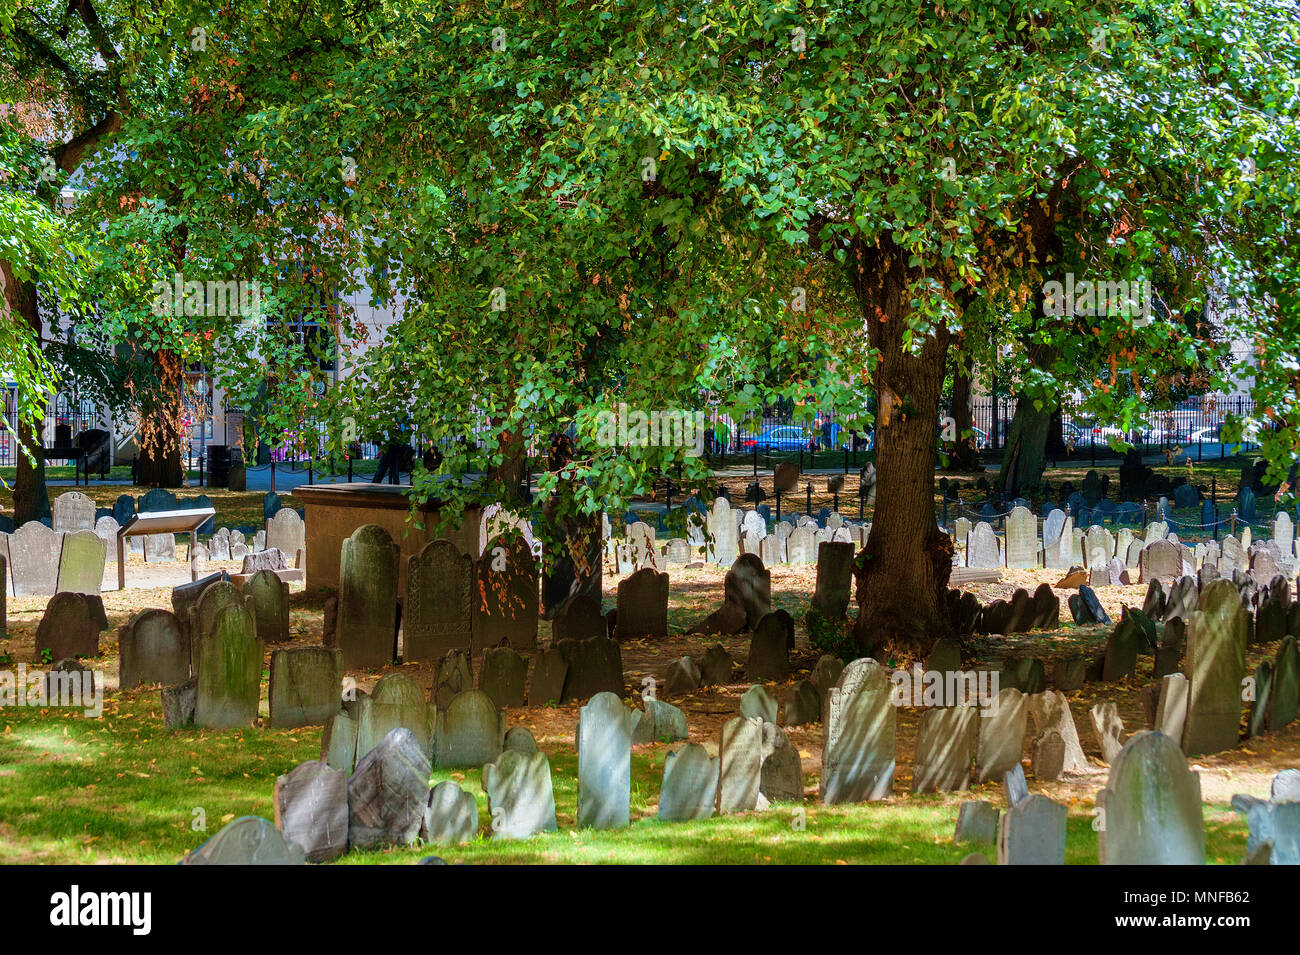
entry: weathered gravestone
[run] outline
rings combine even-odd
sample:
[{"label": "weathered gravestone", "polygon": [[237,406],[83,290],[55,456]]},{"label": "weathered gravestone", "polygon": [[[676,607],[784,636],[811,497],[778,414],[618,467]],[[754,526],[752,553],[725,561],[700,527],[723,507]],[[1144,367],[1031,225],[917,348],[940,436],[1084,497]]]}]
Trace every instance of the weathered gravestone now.
[{"label": "weathered gravestone", "polygon": [[969,788],[971,771],[980,719],[978,708],[971,706],[930,707],[923,711],[917,733],[912,791],[916,793],[951,791],[963,791]]},{"label": "weathered gravestone", "polygon": [[1039,553],[1037,519],[1028,508],[1019,506],[1013,508],[1006,521],[1006,567],[1016,569],[1036,568],[1039,564],[1038,553]]},{"label": "weathered gravestone", "polygon": [[328,862],[344,854],[348,846],[348,772],[328,767],[323,761],[311,761],[300,765],[290,772],[277,778],[273,793],[275,824],[289,842],[301,848],[310,862]]},{"label": "weathered gravestone", "polygon": [[1149,581],[1157,579],[1167,583],[1183,577],[1183,556],[1181,547],[1175,542],[1165,539],[1160,539],[1150,543],[1143,549],[1140,564],[1142,581]]},{"label": "weathered gravestone", "polygon": [[595,637],[584,640],[562,640],[554,643],[553,649],[558,650],[567,665],[564,686],[560,702],[588,699],[602,692],[609,692],[622,697],[625,690],[620,647],[617,641],[606,637]]},{"label": "weathered gravestone", "polygon": [[972,529],[967,539],[966,566],[973,568],[995,568],[1001,565],[1001,554],[997,538],[992,526],[986,522],[979,522]]},{"label": "weathered gravestone", "polygon": [[1300,705],[1300,650],[1295,636],[1287,636],[1280,644],[1273,667],[1273,685],[1268,712],[1267,724],[1269,731],[1275,732],[1284,728],[1296,719]]},{"label": "weathered gravestone", "polygon": [[[188,630],[191,653],[191,671],[197,675],[201,662],[201,645],[214,628],[221,612],[228,607],[246,607],[246,601],[240,592],[228,579],[212,579],[188,608]],[[178,605],[176,594],[181,588],[173,590],[173,607]],[[180,601],[181,607],[189,603],[189,598]]]},{"label": "weathered gravestone", "polygon": [[1135,734],[1115,756],[1105,788],[1098,795],[1097,804],[1103,823],[1098,827],[1100,863],[1106,865],[1196,865],[1205,864],[1205,842],[1200,787],[1197,774],[1189,770],[1185,758],[1176,741],[1158,732],[1141,731]]},{"label": "weathered gravestone", "polygon": [[549,763],[545,754],[540,752],[526,754],[513,750],[505,750],[493,761],[482,766],[482,788],[487,793],[493,839],[524,839],[540,832],[551,832],[557,829],[556,814]]},{"label": "weathered gravestone", "polygon": [[86,595],[78,593],[59,593],[50,598],[37,629],[35,640],[35,650],[37,661],[41,660],[47,650],[51,661],[77,657],[92,657],[98,655],[100,626],[93,607]]},{"label": "weathered gravestone", "polygon": [[646,567],[632,574],[617,584],[617,615],[616,634],[619,641],[640,638],[662,639],[667,636],[667,612],[669,581],[668,574]]},{"label": "weathered gravestone", "polygon": [[730,505],[724,497],[718,497],[707,515],[707,560],[719,566],[731,566],[739,555],[739,530]]},{"label": "weathered gravestone", "polygon": [[272,515],[267,522],[265,544],[266,548],[276,548],[288,554],[297,554],[298,550],[306,548],[305,523],[295,510],[288,508],[281,508]]},{"label": "weathered gravestone", "polygon": [[477,768],[496,759],[502,752],[505,728],[503,715],[491,698],[481,690],[470,689],[458,694],[439,717],[434,744],[435,765],[441,768]]},{"label": "weathered gravestone", "polygon": [[257,634],[265,643],[277,643],[289,640],[289,586],[271,570],[262,570],[254,574],[244,585],[243,590],[256,620]]},{"label": "weathered gravestone", "polygon": [[686,739],[689,735],[685,714],[678,708],[652,697],[644,700],[644,710],[633,711],[632,743],[635,745],[660,741],[674,741]]},{"label": "weathered gravestone", "polygon": [[273,650],[271,657],[268,699],[271,726],[287,728],[306,726],[322,726],[339,710],[343,672],[342,653],[335,648],[313,647]]},{"label": "weathered gravestone", "polygon": [[706,748],[697,743],[689,743],[678,750],[667,754],[658,808],[658,818],[665,823],[710,818],[714,813],[720,769],[720,758],[709,758]]},{"label": "weathered gravestone", "polygon": [[624,827],[630,824],[631,714],[616,694],[600,691],[581,708],[575,741],[579,760],[577,827],[603,829]]},{"label": "weathered gravestone", "polygon": [[1087,771],[1087,764],[1068,702],[1063,694],[1053,689],[1028,696],[1030,712],[1038,734],[1043,735],[1050,731],[1056,733],[1060,738],[1064,748],[1061,771],[1070,775]]},{"label": "weathered gravestone", "polygon": [[779,610],[765,615],[755,627],[745,668],[746,679],[757,682],[764,681],[782,682],[790,673],[789,651],[793,636],[793,622],[785,611]]},{"label": "weathered gravestone", "polygon": [[535,740],[531,732],[525,726],[515,726],[506,732],[503,743],[503,751],[511,750],[523,753],[527,755],[539,751]]},{"label": "weathered gravestone", "polygon": [[74,592],[99,595],[104,572],[107,550],[105,543],[91,530],[78,530],[64,535],[59,564],[57,587],[59,592]]},{"label": "weathered gravestone", "polygon": [[491,647],[484,651],[479,680],[481,689],[500,707],[520,707],[524,705],[529,659],[507,646]]},{"label": "weathered gravestone", "polygon": [[8,558],[14,596],[54,595],[57,591],[58,572],[64,535],[54,531],[37,521],[30,521],[19,526],[8,538]]},{"label": "weathered gravestone", "polygon": [[835,685],[828,693],[824,709],[825,735],[820,783],[821,798],[827,805],[883,799],[891,793],[895,768],[896,711],[891,700],[891,682],[884,668],[871,658],[855,660],[842,670]]},{"label": "weathered gravestone", "polygon": [[1124,729],[1117,705],[1112,701],[1103,701],[1093,706],[1089,712],[1091,724],[1104,762],[1113,763],[1124,746]]},{"label": "weathered gravestone", "polygon": [[350,669],[371,669],[391,663],[395,657],[399,549],[385,529],[368,523],[358,528],[342,543],[337,624],[337,646],[343,652],[346,666]]},{"label": "weathered gravestone", "polygon": [[568,669],[568,662],[560,651],[552,648],[541,653],[536,659],[528,691],[528,702],[530,706],[542,706],[559,703],[562,698]]},{"label": "weathered gravestone", "polygon": [[254,617],[244,606],[227,606],[219,612],[212,630],[201,639],[198,649],[198,682],[195,721],[198,726],[216,729],[242,728],[250,726],[257,718],[264,645],[257,635]]},{"label": "weathered gravestone", "polygon": [[764,568],[758,557],[752,554],[742,554],[734,561],[724,580],[724,602],[743,608],[746,628],[752,629],[762,617],[771,611],[771,593],[770,572]]},{"label": "weathered gravestone", "polygon": [[407,583],[402,607],[403,657],[405,662],[432,662],[441,658],[450,649],[468,649],[472,647],[473,563],[452,541],[439,539],[427,543],[420,552],[409,559],[407,566]]},{"label": "weathered gravestone", "polygon": [[585,639],[590,637],[607,635],[607,624],[599,600],[580,594],[565,602],[552,621],[552,641],[564,639]]},{"label": "weathered gravestone", "polygon": [[1008,808],[999,823],[998,844],[998,865],[1064,865],[1067,812],[1066,808],[1041,795],[1031,794]]},{"label": "weathered gravestone", "polygon": [[1018,689],[1008,688],[1000,691],[992,706],[992,712],[979,718],[978,739],[975,774],[976,781],[980,783],[1001,778],[1005,772],[1021,763],[1028,717],[1028,705],[1026,697]]},{"label": "weathered gravestone", "polygon": [[739,712],[742,717],[759,719],[765,722],[775,722],[778,709],[778,701],[763,685],[753,685],[740,697]]},{"label": "weathered gravestone", "polygon": [[302,848],[286,839],[271,822],[260,817],[244,816],[231,821],[202,845],[182,859],[182,865],[301,865],[305,863],[305,854]]},{"label": "weathered gravestone", "polygon": [[472,793],[464,790],[453,780],[446,780],[433,787],[424,814],[420,835],[422,841],[434,845],[453,845],[471,841],[477,833],[478,823],[477,803]]},{"label": "weathered gravestone", "polygon": [[954,834],[954,842],[996,843],[997,839],[998,823],[1000,815],[1000,810],[991,803],[979,800],[968,800],[961,804]]},{"label": "weathered gravestone", "polygon": [[430,765],[424,750],[409,729],[399,728],[393,730],[359,762],[348,783],[349,827],[349,846],[355,849],[366,849],[389,845],[410,845],[417,838],[428,802]]},{"label": "weathered gravestone", "polygon": [[438,709],[445,710],[456,695],[474,686],[471,655],[469,649],[448,651],[439,663],[432,698]]},{"label": "weathered gravestone", "polygon": [[762,727],[761,765],[759,790],[761,795],[768,803],[787,802],[802,802],[803,796],[802,766],[798,750],[790,741],[782,729],[774,723],[765,722]]},{"label": "weathered gravestone", "polygon": [[477,595],[473,602],[472,636],[476,650],[497,645],[504,639],[515,649],[533,649],[536,645],[539,615],[539,583],[534,556],[526,541],[518,534],[491,540],[476,564]]},{"label": "weathered gravestone", "polygon": [[80,492],[66,492],[53,500],[51,507],[52,527],[54,531],[74,532],[81,530],[93,530],[95,525],[96,504],[90,497]]},{"label": "weathered gravestone", "polygon": [[350,714],[342,710],[337,710],[326,722],[322,736],[321,759],[333,768],[343,770],[350,775],[356,763],[357,724]]},{"label": "weathered gravestone", "polygon": [[116,563],[116,539],[120,526],[114,518],[110,516],[99,517],[95,524],[94,532],[105,545],[105,563]]},{"label": "weathered gravestone", "polygon": [[1189,682],[1188,706],[1183,739],[1183,751],[1188,757],[1217,752],[1234,747],[1238,743],[1242,708],[1242,683],[1245,673],[1246,632],[1247,614],[1231,581],[1221,579],[1212,582],[1200,596],[1198,610],[1192,613],[1187,632],[1187,646],[1183,671]]},{"label": "weathered gravestone", "polygon": [[721,728],[718,787],[715,808],[719,814],[749,811],[757,808],[760,794],[763,732],[763,721],[758,718],[748,718],[742,715],[727,721]]},{"label": "weathered gravestone", "polygon": [[173,613],[162,609],[146,609],[135,614],[118,632],[120,660],[119,688],[125,690],[148,684],[169,685],[183,683],[189,678],[191,659],[189,643],[182,632],[179,621]]}]

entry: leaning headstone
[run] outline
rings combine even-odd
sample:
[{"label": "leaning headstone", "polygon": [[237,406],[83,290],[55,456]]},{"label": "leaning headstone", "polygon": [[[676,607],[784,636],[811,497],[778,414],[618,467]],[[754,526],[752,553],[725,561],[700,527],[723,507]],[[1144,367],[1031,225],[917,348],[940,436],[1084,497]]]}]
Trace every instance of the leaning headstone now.
[{"label": "leaning headstone", "polygon": [[763,685],[753,685],[742,695],[739,706],[739,712],[742,717],[759,719],[765,722],[776,722],[778,703],[775,697]]},{"label": "leaning headstone", "polygon": [[429,797],[429,762],[424,750],[409,729],[399,728],[391,732],[359,762],[348,783],[349,827],[349,846],[354,849],[368,849],[388,845],[410,845],[417,839]]},{"label": "leaning headstone", "polygon": [[685,715],[680,709],[665,702],[649,697],[645,702],[643,711],[635,711],[632,733],[632,741],[633,745],[655,742],[685,740],[688,736],[688,729]]},{"label": "leaning headstone", "polygon": [[1268,731],[1275,732],[1281,730],[1295,720],[1300,710],[1300,650],[1297,646],[1297,636],[1287,636],[1282,640],[1275,659],[1273,671],[1273,687],[1267,721]]},{"label": "leaning headstone", "polygon": [[961,804],[954,834],[954,842],[996,843],[1000,810],[991,803],[979,800],[968,800]]},{"label": "leaning headstone", "polygon": [[1097,805],[1104,814],[1104,825],[1099,827],[1100,863],[1108,865],[1199,865],[1205,863],[1205,840],[1199,776],[1188,769],[1186,760],[1176,741],[1158,732],[1143,731],[1134,735],[1114,758],[1106,786],[1099,795]]},{"label": "leaning headstone", "polygon": [[433,787],[423,817],[420,834],[422,841],[434,845],[454,845],[470,841],[475,837],[478,827],[478,813],[476,801],[472,793],[464,790],[454,780],[446,780]]},{"label": "leaning headstone", "polygon": [[1186,718],[1188,681],[1182,673],[1170,673],[1162,677],[1153,728],[1177,742],[1181,744]]},{"label": "leaning headstone", "polygon": [[823,618],[829,620],[839,620],[844,618],[851,598],[855,549],[852,543],[825,542],[818,545],[816,586],[810,607]]},{"label": "leaning headstone", "polygon": [[378,668],[394,661],[395,651],[399,549],[386,530],[377,525],[367,524],[359,527],[343,542],[340,564],[339,597],[337,624],[337,645],[343,652],[348,670]]},{"label": "leaning headstone", "polygon": [[998,865],[1064,865],[1067,812],[1066,808],[1041,795],[1032,794],[1007,809],[1000,821],[998,839]]},{"label": "leaning headstone", "polygon": [[1093,706],[1089,712],[1091,722],[1104,762],[1111,764],[1117,758],[1124,745],[1124,731],[1117,705],[1112,701],[1103,701]]},{"label": "leaning headstone", "polygon": [[458,694],[440,716],[434,744],[435,765],[440,768],[477,768],[496,759],[502,751],[505,729],[503,715],[491,697],[480,690],[471,689]]},{"label": "leaning headstone", "polygon": [[126,690],[149,684],[173,685],[185,682],[190,676],[190,649],[175,614],[162,609],[148,609],[137,613],[118,632],[120,661],[119,674],[119,689]]},{"label": "leaning headstone", "polygon": [[557,825],[550,767],[546,755],[540,752],[526,754],[513,750],[507,750],[482,768],[482,788],[487,793],[493,839],[524,839],[538,833],[556,831]]},{"label": "leaning headstone", "polygon": [[610,692],[599,692],[581,709],[575,742],[579,760],[577,827],[603,829],[624,827],[630,824],[630,794],[631,714],[616,695]]},{"label": "leaning headstone", "polygon": [[979,720],[979,710],[972,706],[932,707],[923,711],[917,734],[912,792],[917,793],[952,791],[963,791],[969,788]]},{"label": "leaning headstone", "polygon": [[787,727],[804,725],[817,722],[821,719],[821,695],[815,686],[808,680],[798,680],[790,687],[785,698],[784,723]]},{"label": "leaning headstone", "polygon": [[430,542],[417,554],[410,558],[407,565],[407,583],[402,608],[403,658],[405,662],[432,662],[441,658],[450,649],[469,649],[472,645],[472,560],[450,541],[439,539]]},{"label": "leaning headstone", "polygon": [[720,758],[709,758],[706,748],[697,743],[689,743],[677,751],[667,753],[658,809],[658,818],[664,822],[687,821],[710,818],[714,813],[720,769]]},{"label": "leaning headstone", "polygon": [[703,685],[716,686],[729,685],[732,681],[733,662],[730,654],[721,644],[715,643],[706,650],[699,664],[700,676],[699,683]]},{"label": "leaning headstone", "polygon": [[343,672],[342,653],[335,648],[315,647],[299,647],[274,650],[271,655],[268,701],[271,726],[287,728],[306,726],[323,726],[339,709]]},{"label": "leaning headstone", "polygon": [[302,763],[290,772],[277,778],[273,794],[275,824],[287,841],[301,848],[310,862],[328,862],[344,854],[348,846],[348,772],[328,767],[322,760]]},{"label": "leaning headstone", "polygon": [[271,570],[261,570],[256,573],[244,584],[243,591],[249,599],[256,621],[258,635],[265,643],[280,643],[290,639],[289,624],[289,586]]},{"label": "leaning headstone", "polygon": [[820,785],[822,801],[828,805],[883,799],[891,793],[895,766],[896,710],[891,700],[891,684],[888,673],[875,661],[865,657],[845,667],[836,684],[829,692],[824,710],[825,734]]},{"label": "leaning headstone", "polygon": [[198,848],[187,855],[180,864],[187,865],[301,865],[305,863],[305,854],[302,848],[285,838],[271,822],[260,817],[244,816],[230,822]]},{"label": "leaning headstone", "polygon": [[216,729],[243,728],[250,726],[257,717],[264,648],[263,641],[258,637],[253,616],[244,606],[229,606],[219,611],[213,629],[199,643],[198,686],[195,721],[198,726]]},{"label": "leaning headstone", "polygon": [[1028,697],[1031,716],[1039,735],[1052,731],[1059,735],[1065,748],[1062,763],[1062,772],[1069,774],[1086,772],[1087,764],[1068,702],[1060,691],[1049,690]]},{"label": "leaning headstone", "polygon": [[755,627],[745,668],[746,679],[756,682],[766,681],[781,682],[788,677],[790,670],[789,653],[793,635],[793,623],[783,610],[764,615]]}]

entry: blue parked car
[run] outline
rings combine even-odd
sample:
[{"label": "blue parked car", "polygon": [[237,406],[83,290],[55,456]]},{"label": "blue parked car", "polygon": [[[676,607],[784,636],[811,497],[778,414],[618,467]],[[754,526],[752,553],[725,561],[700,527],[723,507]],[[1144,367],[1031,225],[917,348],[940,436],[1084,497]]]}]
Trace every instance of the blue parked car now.
[{"label": "blue parked car", "polygon": [[765,428],[755,436],[742,440],[742,446],[747,449],[790,451],[804,450],[813,446],[813,436],[801,427],[793,425],[776,425]]}]

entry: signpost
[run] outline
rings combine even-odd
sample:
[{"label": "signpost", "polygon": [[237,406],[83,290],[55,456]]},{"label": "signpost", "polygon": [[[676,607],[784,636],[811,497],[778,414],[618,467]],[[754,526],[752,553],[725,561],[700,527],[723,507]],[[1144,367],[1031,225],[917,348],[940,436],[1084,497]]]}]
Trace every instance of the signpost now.
[{"label": "signpost", "polygon": [[117,533],[117,553],[119,589],[125,589],[125,541],[127,537],[166,533],[188,533],[190,537],[189,560],[192,581],[197,580],[196,546],[198,528],[215,516],[215,508],[197,508],[192,509],[136,513]]}]

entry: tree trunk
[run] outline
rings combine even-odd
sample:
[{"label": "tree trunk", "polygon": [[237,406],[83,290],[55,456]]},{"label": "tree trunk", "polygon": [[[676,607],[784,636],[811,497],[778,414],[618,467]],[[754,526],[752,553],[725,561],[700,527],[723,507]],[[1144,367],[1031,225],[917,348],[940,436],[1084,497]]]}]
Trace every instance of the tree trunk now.
[{"label": "tree trunk", "polygon": [[[16,460],[16,474],[14,488],[14,520],[16,525],[36,520],[51,513],[43,455],[43,420],[32,422],[19,415],[17,422],[17,438],[20,445]],[[3,274],[5,300],[10,314],[20,317],[40,345],[43,339],[36,285],[19,280],[8,263],[0,263]],[[30,461],[27,453],[34,455]]]},{"label": "tree trunk", "polygon": [[185,477],[182,465],[182,444],[181,431],[184,408],[182,398],[183,379],[177,357],[167,352],[158,352],[153,355],[154,370],[158,383],[157,391],[151,394],[146,392],[146,401],[139,409],[139,426],[137,430],[137,443],[138,453],[136,475],[137,486],[176,488],[184,486]]},{"label": "tree trunk", "polygon": [[873,347],[879,355],[876,383],[879,397],[876,427],[876,506],[871,531],[856,568],[859,615],[853,632],[858,652],[869,656],[888,649],[913,656],[927,652],[937,638],[951,634],[946,595],[953,551],[951,539],[937,527],[934,500],[934,476],[938,415],[949,335],[946,327],[939,328],[914,355],[906,349],[901,338],[907,327],[908,303],[906,253],[893,248],[862,247],[856,250],[864,269],[853,276]]},{"label": "tree trunk", "polygon": [[1047,438],[1052,416],[1052,406],[1046,405],[1040,409],[1035,407],[1032,399],[1020,395],[1006,442],[1002,466],[997,479],[997,488],[1008,498],[1019,496],[1024,492],[1041,486],[1046,463]]},{"label": "tree trunk", "polygon": [[958,356],[954,369],[953,390],[948,413],[955,423],[957,435],[949,456],[949,471],[971,471],[982,470],[974,437],[963,437],[963,432],[973,426],[972,387],[971,377],[973,359],[967,352]]},{"label": "tree trunk", "polygon": [[181,457],[181,443],[178,436],[173,431],[173,439],[169,442],[160,438],[146,446],[140,446],[137,467],[136,481],[139,486],[150,487],[178,488],[185,485]]}]

